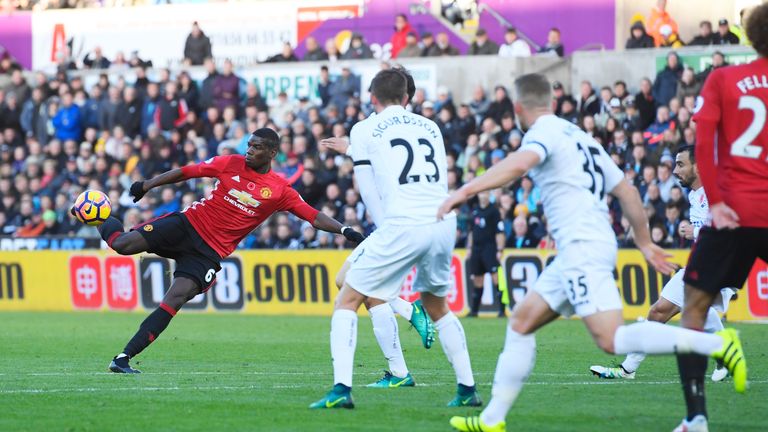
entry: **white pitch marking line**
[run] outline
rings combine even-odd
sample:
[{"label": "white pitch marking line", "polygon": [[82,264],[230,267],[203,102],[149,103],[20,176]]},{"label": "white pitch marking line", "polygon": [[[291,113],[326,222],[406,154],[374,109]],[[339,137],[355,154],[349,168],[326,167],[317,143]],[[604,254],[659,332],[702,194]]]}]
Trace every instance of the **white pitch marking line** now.
[{"label": "white pitch marking line", "polygon": [[[163,387],[110,387],[100,388],[96,387],[74,388],[28,389],[0,390],[0,394],[30,394],[73,393],[143,391],[147,392],[202,391],[218,390],[229,391],[276,389],[300,389],[321,387],[321,385],[297,384],[295,385],[284,385],[262,386],[253,385],[243,386],[197,386],[181,387],[177,386]],[[625,381],[593,381],[571,382],[529,382],[526,386],[559,386],[576,385],[580,386],[591,385],[678,385],[680,381],[659,381],[645,382]],[[418,384],[417,387],[425,387],[446,386],[454,383],[439,383]],[[751,384],[766,384],[768,380],[760,380],[758,381],[750,381]],[[493,383],[487,382],[480,385],[489,386]]]}]

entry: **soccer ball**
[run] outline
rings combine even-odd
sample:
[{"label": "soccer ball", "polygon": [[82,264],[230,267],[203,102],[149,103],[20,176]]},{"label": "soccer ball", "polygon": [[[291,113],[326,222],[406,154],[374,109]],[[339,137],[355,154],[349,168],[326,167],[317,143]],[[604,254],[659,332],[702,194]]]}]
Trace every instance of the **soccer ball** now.
[{"label": "soccer ball", "polygon": [[87,190],[79,195],[74,204],[74,214],[79,221],[88,225],[94,226],[102,224],[110,215],[111,211],[111,202],[105,193],[97,190]]}]

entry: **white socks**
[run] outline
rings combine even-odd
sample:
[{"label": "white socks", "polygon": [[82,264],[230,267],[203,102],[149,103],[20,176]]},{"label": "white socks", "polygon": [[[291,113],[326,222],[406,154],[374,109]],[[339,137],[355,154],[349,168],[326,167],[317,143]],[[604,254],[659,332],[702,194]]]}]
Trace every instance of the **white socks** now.
[{"label": "white socks", "polygon": [[389,364],[389,370],[395,377],[403,378],[408,375],[408,370],[403,355],[399,337],[398,324],[394,313],[389,304],[380,304],[368,310],[372,321],[374,334],[383,353]]},{"label": "white socks", "polygon": [[631,373],[637,371],[637,370],[646,357],[646,354],[642,353],[634,352],[628,354],[623,362],[622,361],[621,367],[626,371]]},{"label": "white socks", "polygon": [[413,305],[409,302],[399,297],[388,303],[392,310],[408,321],[411,319],[413,310]]},{"label": "white socks", "polygon": [[508,412],[515,401],[534,366],[536,355],[536,344],[534,334],[522,335],[507,327],[507,331],[504,349],[499,357],[493,383],[492,398],[479,417],[486,425],[493,426],[504,420]]},{"label": "white socks", "polygon": [[649,354],[695,353],[708,356],[722,347],[723,341],[720,336],[682,328],[650,321],[620,326],[616,331],[614,338],[614,353],[623,354],[639,352]]},{"label": "white socks", "polygon": [[450,312],[435,323],[435,327],[438,332],[443,350],[448,360],[454,369],[458,383],[470,387],[475,385],[463,327],[458,319],[453,313]]},{"label": "white socks", "polygon": [[714,333],[720,331],[724,329],[720,316],[714,308],[710,307],[708,313],[704,326],[704,331],[708,333]]},{"label": "white socks", "polygon": [[[719,315],[715,309],[710,307],[704,327],[704,331],[707,333],[713,333],[725,329]],[[629,353],[624,361],[621,365],[626,372],[635,372],[646,357],[645,353],[634,352],[636,353]]]},{"label": "white socks", "polygon": [[335,310],[332,317],[330,337],[332,358],[334,373],[334,384],[343,384],[349,387],[352,387],[352,380],[354,357],[356,347],[357,333],[357,315],[354,311],[343,309]]}]

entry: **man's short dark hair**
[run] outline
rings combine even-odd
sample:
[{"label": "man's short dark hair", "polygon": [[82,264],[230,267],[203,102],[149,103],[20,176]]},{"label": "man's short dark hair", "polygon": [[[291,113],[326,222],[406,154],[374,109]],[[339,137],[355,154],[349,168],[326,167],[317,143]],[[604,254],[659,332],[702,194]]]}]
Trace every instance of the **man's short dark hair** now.
[{"label": "man's short dark hair", "polygon": [[512,33],[513,34],[517,34],[517,31],[515,27],[509,27],[506,29],[506,33],[508,34]]},{"label": "man's short dark hair", "polygon": [[751,9],[748,16],[745,28],[748,38],[751,42],[754,49],[763,57],[768,57],[768,3],[763,3]]},{"label": "man's short dark hair", "polygon": [[276,131],[270,128],[265,127],[256,130],[252,134],[252,138],[258,138],[265,142],[270,150],[277,150],[280,142],[280,138]]},{"label": "man's short dark hair", "polygon": [[544,75],[535,73],[519,76],[514,83],[516,94],[516,99],[521,105],[530,108],[548,107],[551,103],[551,88],[550,83]]},{"label": "man's short dark hair", "polygon": [[408,102],[410,102],[415,94],[416,88],[414,79],[410,72],[402,66],[396,66],[391,69],[398,71],[402,73],[406,79],[407,88]]},{"label": "man's short dark hair", "polygon": [[407,96],[407,78],[401,71],[393,69],[388,69],[378,72],[372,81],[371,87],[371,91],[378,100],[380,104],[400,104],[404,96]]},{"label": "man's short dark hair", "polygon": [[684,152],[688,152],[690,161],[692,164],[696,163],[695,158],[695,145],[686,145],[682,146],[678,149],[677,154],[683,153]]},{"label": "man's short dark hair", "polygon": [[707,20],[704,20],[700,22],[699,27],[705,26],[709,28],[711,31],[712,27],[712,23],[711,22]]}]

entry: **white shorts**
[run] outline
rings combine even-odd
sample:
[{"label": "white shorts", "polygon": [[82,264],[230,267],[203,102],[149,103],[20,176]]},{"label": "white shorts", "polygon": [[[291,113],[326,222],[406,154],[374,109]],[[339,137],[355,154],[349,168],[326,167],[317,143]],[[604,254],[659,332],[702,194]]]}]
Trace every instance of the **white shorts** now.
[{"label": "white shorts", "polygon": [[533,290],[542,296],[552,310],[563,316],[568,317],[574,314],[583,317],[602,311],[622,309],[622,303],[613,274],[616,263],[617,253],[616,245],[603,242],[578,241],[569,244],[559,251],[553,262],[541,273],[534,286]]},{"label": "white shorts", "polygon": [[351,265],[346,277],[346,284],[365,296],[390,301],[398,297],[405,279],[415,265],[419,273],[413,286],[413,292],[426,292],[442,297],[448,294],[450,287],[450,269],[456,234],[456,217],[425,225],[387,225],[378,229],[354,250],[348,259]]},{"label": "white shorts", "polygon": [[[666,283],[661,292],[660,296],[682,309],[684,302],[684,286],[685,284],[683,279],[685,269],[682,268]],[[723,288],[715,299],[712,307],[718,312],[722,314],[726,312],[731,298],[736,292],[733,288]]]}]

